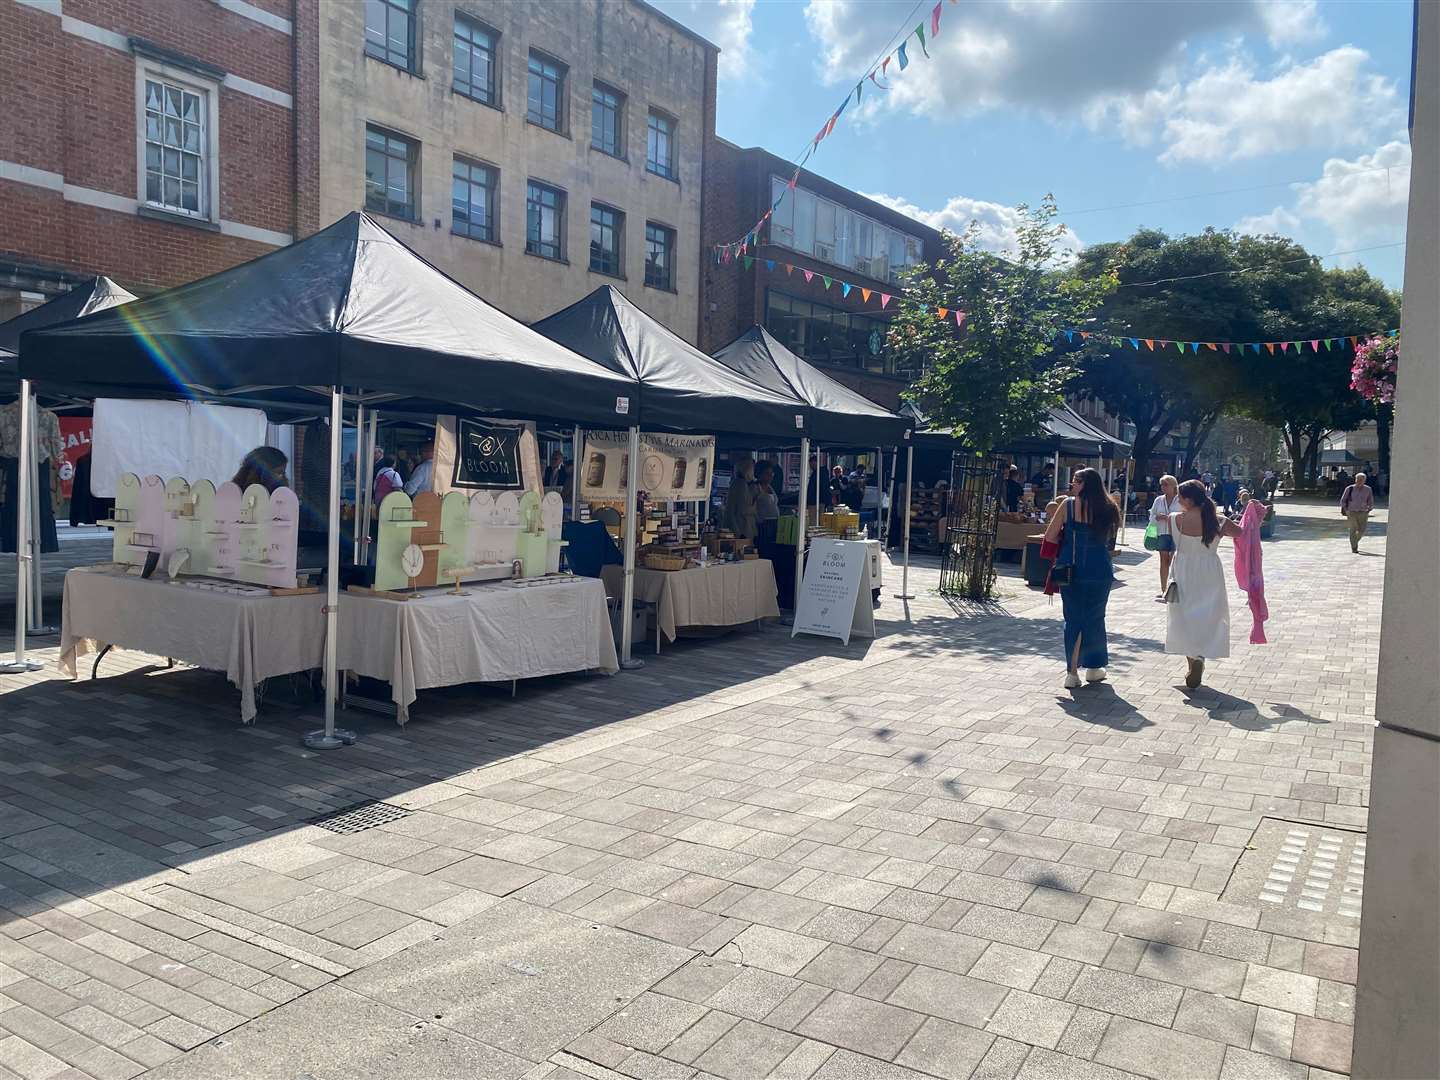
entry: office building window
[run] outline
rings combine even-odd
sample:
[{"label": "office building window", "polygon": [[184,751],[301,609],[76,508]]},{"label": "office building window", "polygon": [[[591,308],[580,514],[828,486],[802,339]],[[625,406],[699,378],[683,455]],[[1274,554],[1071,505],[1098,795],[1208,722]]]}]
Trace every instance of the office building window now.
[{"label": "office building window", "polygon": [[528,71],[527,116],[530,121],[555,132],[563,132],[565,128],[565,87],[567,68],[558,62],[533,51],[529,54]]},{"label": "office building window", "polygon": [[531,181],[527,190],[527,225],[526,252],[555,260],[563,258],[563,240],[565,195],[562,191]]},{"label": "office building window", "polygon": [[646,170],[664,178],[676,179],[675,128],[675,120],[652,109],[649,114],[648,121]]},{"label": "office building window", "polygon": [[210,174],[209,115],[209,93],[155,77],[145,77],[143,83],[144,126],[142,134],[144,170],[143,197],[147,205],[190,216],[204,218],[210,216],[209,183]]},{"label": "office building window", "polygon": [[415,0],[365,0],[365,50],[368,55],[410,71],[416,70],[416,49]]},{"label": "office building window", "polygon": [[779,202],[770,219],[769,234],[771,243],[815,257],[833,265],[856,271],[878,281],[898,283],[902,271],[921,262],[923,258],[923,243],[919,238],[882,224],[802,188],[787,191],[784,178],[772,177],[771,203]]},{"label": "office building window", "polygon": [[453,162],[452,185],[452,233],[490,242],[496,240],[494,211],[498,184],[498,172],[491,167],[456,157]]},{"label": "office building window", "polygon": [[647,222],[646,233],[645,285],[666,290],[674,291],[673,263],[674,257],[675,235],[674,230],[658,224]]},{"label": "office building window", "polygon": [[499,106],[498,53],[498,34],[472,19],[457,12],[454,23],[452,87],[459,93],[486,104]]},{"label": "office building window", "polygon": [[914,375],[919,373],[896,370],[887,347],[888,323],[882,320],[805,300],[774,290],[766,290],[765,326],[767,330],[796,354],[811,362],[862,369],[882,374]]},{"label": "office building window", "polygon": [[592,203],[590,222],[590,270],[614,276],[622,276],[623,264],[623,239],[625,214],[610,207]]},{"label": "office building window", "polygon": [[417,221],[418,211],[415,176],[419,145],[411,140],[376,127],[366,125],[366,210]]},{"label": "office building window", "polygon": [[624,156],[623,118],[625,99],[625,94],[597,81],[592,88],[592,124],[591,147],[613,156]]}]

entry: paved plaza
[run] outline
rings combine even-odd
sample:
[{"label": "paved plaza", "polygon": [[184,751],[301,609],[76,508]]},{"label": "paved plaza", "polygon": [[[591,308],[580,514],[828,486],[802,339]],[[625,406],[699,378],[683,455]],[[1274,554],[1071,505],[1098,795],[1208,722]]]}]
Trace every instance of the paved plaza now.
[{"label": "paved plaza", "polygon": [[377,715],[346,713],[360,744],[321,754],[297,739],[316,722],[308,685],[272,680],[255,727],[237,726],[237,692],[220,676],[128,652],[107,655],[98,679],[0,675],[0,1080],[478,1078],[1101,1080],[1324,1080],[1349,1070],[1387,513],[1375,513],[1363,556],[1352,555],[1334,507],[1282,504],[1276,541],[1265,546],[1271,645],[1250,647],[1244,597],[1232,590],[1234,657],[1211,664],[1204,689],[1183,689],[1184,659],[1165,657],[1155,564],[1132,527],[1110,607],[1110,682],[1063,691],[1059,607],[1006,576],[996,606],[949,605],[935,593],[935,568],[914,570],[907,623],[889,566],[877,640],[792,639],[779,627],[677,644],[636,672],[488,687],[423,692],[404,730]]}]

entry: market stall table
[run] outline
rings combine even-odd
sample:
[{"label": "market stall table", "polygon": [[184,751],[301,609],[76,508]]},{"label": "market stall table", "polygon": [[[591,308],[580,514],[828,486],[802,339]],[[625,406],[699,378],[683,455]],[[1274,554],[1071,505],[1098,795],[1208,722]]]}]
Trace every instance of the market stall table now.
[{"label": "market stall table", "polygon": [[141,651],[222,672],[241,692],[241,721],[251,723],[256,716],[255,687],[272,676],[305,671],[323,666],[325,641],[324,596],[317,594],[274,596],[268,590],[188,579],[144,579],[109,566],[75,568],[65,574],[59,668],[74,678],[78,661],[85,655],[110,646]]},{"label": "market stall table", "polygon": [[[639,568],[635,570],[634,593],[635,599],[656,604],[658,628],[673,643],[680,627],[731,627],[769,617],[778,618],[777,587],[773,566],[767,558],[717,563],[685,570],[667,571]],[[608,565],[601,571],[606,590],[613,597],[621,597],[623,588],[623,568]]]},{"label": "market stall table", "polygon": [[613,673],[619,669],[603,586],[595,579],[568,577],[466,585],[464,594],[431,590],[412,600],[395,600],[348,591],[341,600],[338,667],[368,677],[389,682],[398,722],[404,724],[419,690],[478,682],[497,682],[591,670]]}]

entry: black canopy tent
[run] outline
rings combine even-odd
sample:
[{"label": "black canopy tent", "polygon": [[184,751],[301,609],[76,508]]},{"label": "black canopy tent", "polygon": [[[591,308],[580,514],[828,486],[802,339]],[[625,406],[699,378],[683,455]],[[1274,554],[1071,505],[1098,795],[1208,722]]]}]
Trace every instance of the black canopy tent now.
[{"label": "black canopy tent", "polygon": [[428,412],[466,412],[531,419],[561,414],[597,426],[620,426],[636,393],[635,383],[568,351],[494,308],[421,258],[365,214],[353,213],[302,241],[208,278],[60,326],[22,334],[19,372],[26,390],[32,382],[82,396],[167,396],[285,407],[328,398],[331,430],[326,673],[326,730],[313,744],[333,747],[339,554],[340,438],[347,388],[358,408],[377,404]]},{"label": "black canopy tent", "polygon": [[[18,352],[20,334],[24,331],[57,324],[132,301],[136,296],[109,278],[98,276],[85,280],[67,292],[0,325],[0,399],[19,395]],[[21,612],[17,602],[17,623],[27,621],[28,627],[17,626],[17,651],[13,663],[0,664],[0,673],[13,673],[37,669],[40,665],[25,658],[24,633],[29,626],[39,630],[43,621],[41,585],[42,575],[40,543],[34,542],[39,533],[39,514],[37,500],[31,500],[29,528],[32,551],[25,553],[17,542],[16,563],[17,578],[27,571],[26,562],[28,558],[29,590],[34,602],[27,612]],[[32,456],[38,452],[38,440],[31,424],[30,449]],[[62,400],[46,402],[56,407],[69,403]]]},{"label": "black canopy tent", "polygon": [[[724,433],[800,442],[808,452],[808,430],[813,410],[809,403],[789,388],[773,388],[748,378],[689,344],[609,285],[602,286],[581,300],[533,324],[534,329],[610,371],[633,378],[639,386],[638,408],[632,416],[629,491],[636,491],[640,430]],[[634,597],[634,513],[625,514],[625,574],[622,607],[628,612]],[[629,632],[630,620],[626,618],[622,635],[622,666],[631,666]]]},{"label": "black canopy tent", "polygon": [[772,389],[740,374],[689,344],[610,285],[604,285],[574,304],[532,324],[536,331],[608,370],[639,383],[638,409],[632,412],[630,422],[652,431],[726,433],[796,439],[809,431],[810,406],[792,391]]},{"label": "black canopy tent", "polygon": [[[805,402],[811,409],[810,439],[848,446],[882,447],[905,445],[910,452],[910,434],[914,420],[892,413],[836,380],[792,352],[758,324],[714,354],[716,359],[736,372],[779,393],[788,393]],[[809,463],[808,444],[803,451],[799,516],[804,522]],[[906,520],[901,596],[908,594],[908,514]],[[803,542],[799,542],[796,553],[796,583],[803,577]],[[914,451],[907,453],[906,499],[910,489],[910,470],[908,462]],[[817,467],[817,513],[819,476]]]}]

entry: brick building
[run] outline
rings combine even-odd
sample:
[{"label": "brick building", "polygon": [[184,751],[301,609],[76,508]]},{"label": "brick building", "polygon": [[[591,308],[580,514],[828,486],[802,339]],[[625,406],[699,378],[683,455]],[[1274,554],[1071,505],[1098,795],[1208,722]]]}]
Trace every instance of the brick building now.
[{"label": "brick building", "polygon": [[[703,284],[700,346],[708,352],[719,349],[758,322],[800,356],[826,368],[827,373],[888,408],[897,408],[900,393],[911,381],[906,372],[897,370],[883,343],[889,318],[877,294],[898,292],[898,271],[909,265],[936,260],[941,254],[941,233],[804,169],[794,190],[788,194],[761,237],[750,269],[739,262],[717,265],[711,255],[712,246],[740,238],[774,202],[794,172],[794,165],[760,148],[744,149],[716,136],[706,156],[705,244],[701,270]],[[842,296],[841,279],[858,287]],[[827,289],[821,276],[830,276],[835,283]],[[868,301],[860,290],[872,290]]]},{"label": "brick building", "polygon": [[265,253],[316,227],[316,0],[0,0],[0,256],[0,319],[8,318],[62,292],[84,276],[106,274],[138,294],[186,282]]},{"label": "brick building", "polygon": [[547,315],[608,282],[691,342],[698,336],[702,174],[714,128],[717,48],[640,0],[574,0],[565,4],[515,3],[501,0],[371,0],[321,4],[321,217],[327,221],[363,207],[442,269],[507,312],[527,322]]}]

